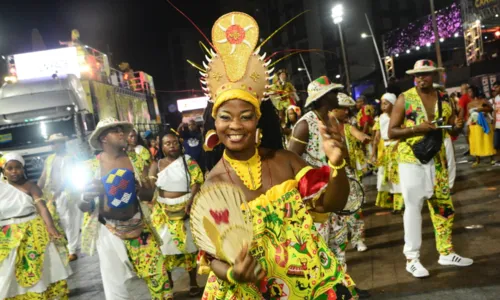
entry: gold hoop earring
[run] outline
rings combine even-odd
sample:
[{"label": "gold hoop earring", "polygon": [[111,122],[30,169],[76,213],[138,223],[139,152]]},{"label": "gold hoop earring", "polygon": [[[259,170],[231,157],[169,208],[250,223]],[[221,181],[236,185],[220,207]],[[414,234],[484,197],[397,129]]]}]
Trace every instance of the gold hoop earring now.
[{"label": "gold hoop earring", "polygon": [[256,142],[256,146],[259,147],[261,143],[263,135],[262,133],[262,129],[258,128],[257,127],[255,141]]}]

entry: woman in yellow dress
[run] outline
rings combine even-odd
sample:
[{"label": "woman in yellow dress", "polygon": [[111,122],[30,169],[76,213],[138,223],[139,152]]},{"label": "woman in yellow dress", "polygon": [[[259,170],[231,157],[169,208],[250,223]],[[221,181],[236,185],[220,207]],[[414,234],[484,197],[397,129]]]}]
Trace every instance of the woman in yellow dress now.
[{"label": "woman in yellow dress", "polygon": [[[319,169],[310,168],[298,155],[281,149],[281,141],[272,133],[280,131],[279,121],[271,101],[261,102],[266,94],[266,77],[269,73],[267,66],[255,48],[258,41],[258,26],[253,18],[243,13],[235,12],[224,15],[217,20],[212,30],[213,42],[217,55],[211,55],[203,82],[209,86],[212,104],[207,107],[213,118],[205,122],[205,131],[214,128],[219,140],[225,147],[223,157],[208,174],[205,184],[209,185],[219,182],[230,182],[240,188],[248,200],[253,215],[254,241],[242,250],[233,266],[206,253],[201,254],[200,264],[202,270],[211,270],[202,300],[204,299],[358,299],[346,286],[353,286],[343,268],[315,229],[311,212],[325,213],[341,210],[345,205],[349,192],[349,184],[345,171],[345,149],[337,127],[326,127],[320,123],[324,149],[330,165]],[[257,133],[258,126],[263,132],[262,145],[272,144],[277,146],[273,149],[258,146],[261,142]],[[256,265],[262,266],[261,272],[254,272]]]},{"label": "woman in yellow dress", "polygon": [[152,184],[157,188],[158,192],[151,217],[153,225],[164,243],[160,248],[167,262],[167,269],[171,284],[173,285],[171,273],[174,268],[184,268],[190,275],[190,286],[189,297],[195,297],[201,293],[196,280],[196,267],[198,250],[193,241],[190,228],[188,216],[193,199],[199,190],[200,186],[203,182],[203,174],[197,162],[188,155],[183,155],[179,137],[173,132],[168,132],[161,138],[160,153],[160,161],[151,165],[149,172],[150,178],[156,181]]},{"label": "woman in yellow dress", "polygon": [[[377,179],[377,191],[376,206],[384,208],[392,209],[394,215],[402,211],[404,204],[399,183],[399,176],[397,160],[397,142],[388,138],[388,132],[391,113],[396,100],[396,95],[391,93],[385,93],[381,99],[381,108],[383,113],[377,119],[374,128],[374,137],[373,149],[378,149],[373,154],[372,161],[376,161],[378,166]],[[376,154],[377,159],[374,158]]]},{"label": "woman in yellow dress", "polygon": [[69,292],[66,280],[71,274],[71,269],[68,263],[68,255],[64,243],[57,242],[63,238],[56,228],[42,196],[42,192],[36,184],[27,180],[24,171],[24,159],[19,155],[12,152],[0,158],[0,177],[6,176],[6,180],[0,180],[0,299],[14,300],[44,299],[48,300],[59,299],[68,299]]},{"label": "woman in yellow dress", "polygon": [[473,168],[479,165],[481,157],[490,157],[491,166],[495,164],[494,157],[496,151],[493,145],[494,133],[493,127],[486,114],[493,112],[493,108],[491,106],[484,98],[484,96],[480,95],[478,88],[474,86],[470,86],[468,90],[469,97],[472,99],[467,108],[469,112],[469,117],[468,121],[469,125],[469,135],[470,155],[476,157],[476,161],[472,165]]}]

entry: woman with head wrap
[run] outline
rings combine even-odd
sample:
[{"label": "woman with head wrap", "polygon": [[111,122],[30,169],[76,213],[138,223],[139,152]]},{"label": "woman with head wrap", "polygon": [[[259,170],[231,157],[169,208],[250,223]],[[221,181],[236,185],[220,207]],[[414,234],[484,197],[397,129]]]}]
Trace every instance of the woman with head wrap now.
[{"label": "woman with head wrap", "polygon": [[[344,207],[349,193],[349,184],[345,172],[344,148],[336,127],[326,127],[320,124],[324,150],[330,166],[314,169],[308,166],[299,156],[284,150],[275,150],[281,148],[279,119],[270,101],[261,102],[267,95],[268,62],[264,61],[255,48],[259,35],[258,25],[253,18],[243,13],[236,12],[225,15],[218,19],[212,30],[213,42],[216,51],[206,66],[203,82],[206,86],[214,105],[209,105],[215,128],[209,128],[210,120],[205,126],[207,133],[206,150],[220,142],[225,146],[223,156],[208,174],[205,184],[209,185],[221,182],[229,182],[241,189],[251,209],[254,238],[251,244],[243,248],[233,265],[215,258],[213,253],[201,253],[201,270],[208,268],[212,270],[202,299],[353,299],[351,292],[346,287],[349,278],[324,241],[315,230],[310,212],[326,212],[339,210]],[[263,267],[255,273],[257,264]],[[263,148],[265,144],[272,148]]]},{"label": "woman with head wrap", "polygon": [[64,246],[56,247],[55,243],[62,244],[58,241],[63,238],[58,232],[42,197],[42,192],[36,184],[27,180],[24,171],[24,159],[19,155],[12,152],[0,158],[0,166],[6,181],[0,181],[0,246],[0,272],[2,280],[0,280],[0,299],[67,299],[69,292],[66,280],[71,274],[71,269],[68,264],[67,251]]},{"label": "woman with head wrap", "polygon": [[397,98],[395,94],[387,93],[381,97],[381,103],[382,115],[378,118],[374,127],[375,137],[373,145],[373,149],[377,149],[377,164],[378,168],[377,177],[377,186],[378,192],[376,201],[376,205],[380,207],[392,209],[395,214],[402,211],[404,203],[399,184],[398,166],[396,153],[397,141],[389,139],[388,134],[389,123],[392,110]]}]

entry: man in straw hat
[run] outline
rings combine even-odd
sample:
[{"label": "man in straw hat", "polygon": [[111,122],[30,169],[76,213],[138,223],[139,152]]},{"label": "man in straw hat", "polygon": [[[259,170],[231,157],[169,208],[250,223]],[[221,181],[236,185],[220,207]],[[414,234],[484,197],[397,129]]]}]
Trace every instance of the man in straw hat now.
[{"label": "man in straw hat", "polygon": [[[339,107],[339,91],[343,89],[343,85],[332,83],[326,76],[322,76],[308,84],[308,97],[304,106],[313,109],[301,117],[295,126],[287,149],[296,153],[302,157],[307,163],[314,167],[320,167],[328,165],[328,160],[323,150],[323,140],[318,128],[318,124],[320,120],[327,125],[329,119],[328,114],[330,111]],[[323,238],[328,242],[332,240],[346,240],[348,231],[347,218],[341,218],[334,214],[320,214],[311,212],[316,228]],[[340,263],[345,266],[345,244],[334,242],[328,243]],[[369,297],[369,292],[355,288],[360,298]]]},{"label": "man in straw hat", "polygon": [[57,226],[61,226],[63,232],[67,238],[68,244],[69,260],[73,261],[77,259],[77,251],[79,243],[79,237],[83,216],[74,199],[69,179],[76,174],[71,174],[71,168],[74,164],[73,157],[66,152],[66,145],[67,137],[60,133],[56,133],[51,135],[46,142],[51,145],[54,152],[46,159],[41,177],[38,181],[38,186],[43,190],[44,194],[48,201],[47,205],[52,216]]},{"label": "man in straw hat", "polygon": [[437,68],[432,60],[420,60],[415,63],[414,69],[407,71],[407,74],[414,75],[416,86],[401,94],[395,104],[389,126],[389,139],[399,139],[398,156],[400,183],[405,206],[404,219],[405,242],[404,251],[407,261],[406,270],[416,277],[425,277],[430,274],[419,261],[420,251],[422,240],[422,219],[421,212],[423,204],[427,200],[434,228],[437,249],[440,255],[438,263],[442,265],[469,266],[473,263],[472,259],[462,257],[455,253],[451,240],[452,228],[455,212],[450,195],[443,129],[448,129],[451,135],[456,135],[463,129],[463,121],[456,116],[444,94],[437,92],[432,85],[434,77],[441,68]]},{"label": "man in straw hat", "polygon": [[127,144],[127,136],[133,128],[133,124],[126,122],[121,122],[113,118],[107,118],[99,122],[89,141],[90,145],[96,150],[102,150],[98,157],[92,159],[86,163],[88,174],[94,178],[85,188],[80,204],[80,208],[91,215],[85,222],[82,232],[82,250],[91,253],[94,242],[100,258],[100,267],[106,299],[130,299],[125,283],[134,276],[133,271],[139,277],[145,280],[150,291],[152,299],[172,299],[171,285],[165,271],[167,267],[159,246],[160,242],[156,233],[150,225],[148,206],[142,204],[139,198],[146,199],[152,199],[152,191],[145,188],[147,171],[144,164],[138,160],[134,164],[125,151]]}]

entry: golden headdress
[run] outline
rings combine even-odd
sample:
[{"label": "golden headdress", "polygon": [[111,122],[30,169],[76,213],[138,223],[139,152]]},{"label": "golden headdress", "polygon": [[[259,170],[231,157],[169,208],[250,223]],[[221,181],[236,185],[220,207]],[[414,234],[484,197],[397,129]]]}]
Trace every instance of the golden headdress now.
[{"label": "golden headdress", "polygon": [[216,51],[210,50],[211,57],[206,56],[208,63],[204,62],[205,72],[200,72],[203,77],[201,81],[206,94],[214,104],[212,114],[214,118],[217,110],[225,101],[236,99],[244,100],[252,104],[256,110],[257,118],[261,116],[260,107],[261,101],[267,98],[268,81],[272,79],[271,72],[268,68],[270,60],[264,61],[266,55],[259,55],[260,49],[255,49],[259,39],[259,28],[254,18],[244,13],[238,12],[231,12],[220,17],[215,23],[212,29],[212,44]]}]

